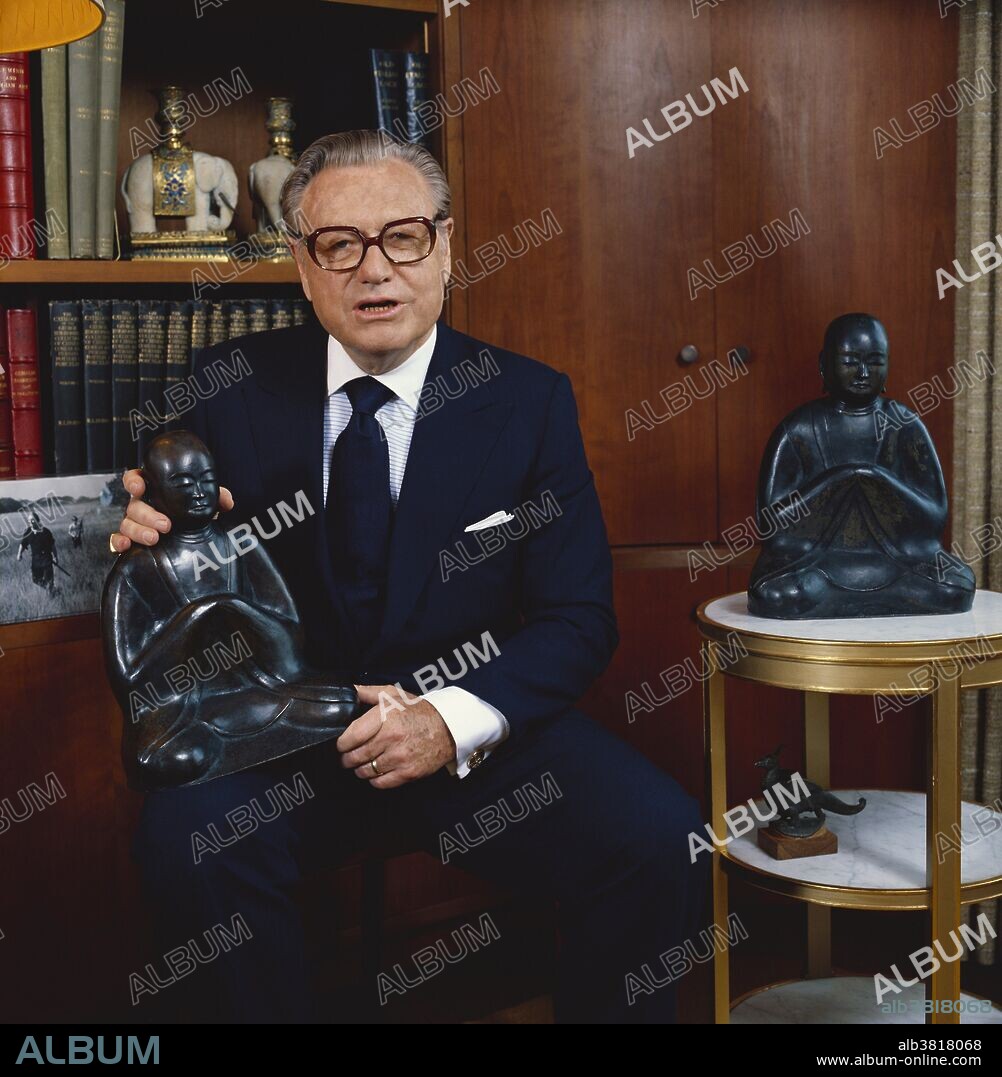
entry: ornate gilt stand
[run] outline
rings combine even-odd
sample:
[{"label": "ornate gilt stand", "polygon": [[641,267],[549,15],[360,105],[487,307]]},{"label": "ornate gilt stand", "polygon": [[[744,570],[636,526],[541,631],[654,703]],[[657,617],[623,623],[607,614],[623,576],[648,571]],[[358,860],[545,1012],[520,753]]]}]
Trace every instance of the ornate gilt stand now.
[{"label": "ornate gilt stand", "polygon": [[[959,705],[960,691],[1002,684],[1002,594],[978,590],[971,612],[953,615],[805,621],[766,620],[749,616],[744,591],[705,602],[697,609],[704,672],[704,737],[713,832],[719,837],[726,836],[725,675],[804,692],[805,766],[807,777],[827,788],[830,780],[828,694],[841,693],[895,697],[929,695],[932,699],[926,803],[926,886],[853,887],[809,880],[810,867],[801,868],[800,879],[748,866],[733,854],[731,845],[716,846],[713,853],[713,907],[718,939],[728,936],[728,874],[734,874],[765,890],[808,901],[807,976],[812,979],[831,975],[830,907],[890,910],[930,909],[930,938],[949,946],[949,934],[962,923],[961,906],[1002,896],[1002,862],[996,863],[989,876],[962,882],[960,853],[954,844],[937,855],[936,835],[961,834]],[[960,996],[960,960],[945,962],[925,981],[926,998],[956,1002]],[[725,944],[715,955],[715,1020],[727,1024],[730,1014],[729,955]],[[928,1014],[931,1023],[957,1023],[958,1012]],[[889,720],[913,720],[914,713],[907,709]]]}]

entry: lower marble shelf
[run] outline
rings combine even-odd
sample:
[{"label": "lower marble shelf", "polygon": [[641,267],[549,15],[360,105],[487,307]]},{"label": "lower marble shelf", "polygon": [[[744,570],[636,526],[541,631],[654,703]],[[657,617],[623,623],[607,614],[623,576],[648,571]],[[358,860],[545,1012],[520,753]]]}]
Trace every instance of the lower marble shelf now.
[{"label": "lower marble shelf", "polygon": [[[730,1013],[730,1024],[878,1024],[911,1025],[925,1023],[924,1005],[925,993],[923,984],[900,988],[900,993],[884,995],[882,1004],[877,1002],[873,978],[864,976],[841,976],[789,982],[760,989],[736,1003]],[[1002,1009],[974,996],[961,993],[961,1025],[1002,1024]],[[893,1006],[904,1012],[890,1012]],[[979,1012],[989,1005],[989,1012]]]},{"label": "lower marble shelf", "polygon": [[[857,815],[841,816],[826,810],[826,824],[838,838],[838,853],[784,861],[775,860],[758,846],[755,830],[733,839],[722,851],[729,870],[735,870],[749,882],[771,891],[834,906],[879,909],[915,909],[929,907],[926,886],[925,793],[881,790],[832,790],[840,799],[853,805],[863,795],[867,806]],[[982,901],[1002,893],[1002,813],[992,808],[966,802],[962,803],[961,850],[962,901]],[[941,836],[939,847],[946,849],[948,841],[958,845],[956,834]],[[764,818],[769,813],[766,801],[758,800],[759,811]]]}]

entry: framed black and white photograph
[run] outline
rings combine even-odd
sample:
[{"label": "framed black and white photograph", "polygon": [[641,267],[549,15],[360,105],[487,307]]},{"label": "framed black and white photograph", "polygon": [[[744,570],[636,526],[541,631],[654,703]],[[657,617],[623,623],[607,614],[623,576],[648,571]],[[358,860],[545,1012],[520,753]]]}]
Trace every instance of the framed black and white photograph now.
[{"label": "framed black and white photograph", "polygon": [[97,611],[104,580],[112,561],[107,549],[107,535],[121,517],[122,505],[129,500],[118,474],[40,478],[0,483],[0,624],[12,624]]}]

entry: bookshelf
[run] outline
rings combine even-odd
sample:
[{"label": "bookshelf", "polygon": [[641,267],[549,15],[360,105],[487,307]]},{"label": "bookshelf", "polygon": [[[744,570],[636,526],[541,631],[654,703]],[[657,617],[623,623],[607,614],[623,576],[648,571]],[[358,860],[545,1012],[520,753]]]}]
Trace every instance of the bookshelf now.
[{"label": "bookshelf", "polygon": [[[238,242],[255,230],[247,182],[248,165],[266,155],[265,102],[270,95],[292,97],[297,152],[324,133],[368,125],[369,90],[350,83],[371,48],[428,52],[432,96],[460,81],[459,17],[445,18],[441,0],[282,0],[239,0],[205,9],[197,20],[190,2],[173,11],[129,0],[125,15],[116,185],[133,159],[129,130],[145,130],[156,109],[155,89],[172,83],[194,92],[239,67],[253,90],[193,124],[185,135],[189,146],[230,160],[241,183],[233,225]],[[142,964],[138,947],[145,922],[126,852],[140,798],[124,788],[117,758],[122,718],[103,677],[99,615],[87,613],[0,626],[0,710],[13,718],[4,743],[0,780],[8,792],[51,768],[72,787],[74,818],[49,834],[22,830],[26,843],[11,850],[11,863],[23,866],[22,887],[58,896],[68,873],[74,877],[73,902],[52,915],[72,938],[94,937],[94,946],[116,958],[76,964],[55,990],[41,972],[24,989],[25,1017],[39,997],[51,1016],[79,1016],[81,997],[94,1016],[118,1012],[127,971]],[[47,303],[53,298],[191,298],[194,269],[222,282],[209,298],[296,297],[303,295],[295,265],[261,262],[246,268],[219,263],[51,259],[10,262],[0,273],[0,306],[34,308],[37,318],[43,432],[47,467],[52,465],[52,381]],[[433,135],[432,149],[445,168],[454,190],[455,258],[463,258],[462,116],[450,118]],[[29,56],[35,214],[44,221],[43,142],[41,135],[40,54]],[[22,908],[11,894],[3,910],[3,927],[21,940],[44,936],[55,949],[37,968],[50,967],[63,943],[41,927],[37,901]],[[395,887],[434,895],[446,886],[428,866],[411,858],[395,871]],[[128,219],[120,190],[115,191],[118,235],[127,237]],[[449,318],[464,329],[465,295],[450,299]],[[79,867],[78,849],[87,849],[86,867]]]},{"label": "bookshelf", "polygon": [[[189,146],[230,160],[241,183],[232,227],[238,243],[256,230],[247,182],[248,166],[268,153],[264,103],[269,96],[287,96],[293,99],[294,147],[300,152],[316,138],[331,131],[371,125],[372,89],[362,82],[371,48],[428,52],[431,96],[460,81],[458,18],[445,18],[441,0],[284,0],[278,17],[272,0],[243,0],[239,3],[205,7],[197,18],[193,4],[183,16],[166,21],[136,3],[127,5],[125,14],[116,187],[116,224],[127,253],[128,217],[120,186],[123,173],[137,154],[147,151],[158,86],[175,83],[205,101],[204,88],[219,78],[243,89],[210,115],[200,115],[185,134]],[[74,298],[183,298],[193,295],[192,273],[219,283],[208,298],[295,297],[303,295],[294,263],[159,262],[118,259],[46,259],[43,248],[36,260],[13,260],[0,271],[0,307],[31,307],[36,313],[46,475],[52,474],[52,381],[48,300]],[[40,53],[29,53],[35,216],[42,222],[45,214]],[[62,618],[3,628],[3,640],[34,646],[65,640],[68,620],[84,637],[97,635],[97,617]],[[462,209],[462,116],[448,119],[432,136],[432,150],[446,168],[453,186],[457,221]],[[450,321],[463,329],[465,296],[454,296],[449,303]],[[455,257],[463,257],[463,245],[454,243]]]},{"label": "bookshelf", "polygon": [[[41,997],[50,1017],[78,1018],[81,998],[94,1018],[117,1012],[128,971],[141,965],[144,916],[126,851],[140,798],[124,788],[117,758],[122,718],[103,676],[99,617],[97,612],[0,626],[0,711],[11,717],[0,764],[0,781],[8,792],[51,769],[70,787],[74,816],[49,832],[18,830],[9,853],[25,891],[52,895],[58,905],[67,877],[73,877],[72,901],[50,912],[65,934],[56,936],[45,928],[46,905],[33,900],[22,906],[13,892],[1,910],[9,939],[45,938],[43,960],[23,964],[43,971],[24,984],[22,1015],[26,1020]],[[186,134],[189,146],[230,160],[241,183],[233,226],[238,242],[255,230],[247,182],[248,165],[266,155],[265,102],[270,95],[292,97],[297,152],[327,132],[369,125],[367,91],[350,83],[371,48],[428,52],[432,96],[460,82],[459,17],[445,18],[441,0],[282,0],[239,0],[205,9],[197,20],[190,2],[167,15],[160,7],[128,0],[125,18],[116,183],[133,158],[130,129],[144,130],[156,107],[155,89],[173,83],[194,92],[239,67],[253,90],[210,115],[199,118]],[[48,300],[76,298],[185,298],[193,295],[192,273],[197,269],[220,283],[209,298],[296,297],[303,295],[295,265],[261,262],[248,267],[218,263],[44,259],[9,262],[0,272],[0,305],[36,310],[43,432],[47,467],[52,463],[52,386]],[[445,168],[454,190],[455,258],[464,258],[462,116],[450,118],[433,135],[432,149]],[[458,883],[441,880],[434,867],[412,857],[394,867],[394,890],[429,894],[418,913],[431,921],[443,918],[435,894],[456,897]],[[35,216],[44,221],[43,142],[41,135],[40,54],[29,55]],[[76,962],[54,991],[43,969],[60,960],[70,939],[93,938],[96,960]],[[454,294],[447,309],[451,323],[465,329],[466,295]],[[115,190],[118,235],[127,237],[128,219],[120,190]],[[347,867],[338,877],[338,902],[360,869]],[[86,867],[80,867],[80,849],[86,850]]]},{"label": "bookshelf", "polygon": [[[213,101],[207,87],[224,81],[232,90],[215,109],[201,109],[185,136],[189,146],[230,160],[241,182],[232,226],[238,243],[256,230],[246,176],[251,163],[266,155],[265,100],[274,95],[293,99],[294,147],[300,152],[322,133],[371,125],[372,89],[365,81],[369,48],[428,52],[431,96],[459,81],[458,18],[445,18],[441,0],[284,0],[279,18],[271,0],[243,0],[238,4],[203,7],[197,18],[194,6],[168,23],[131,3],[125,13],[116,185],[134,157],[148,150],[159,85],[177,84],[204,103]],[[116,259],[58,259],[14,260],[0,271],[0,306],[34,308],[37,322],[46,474],[52,470],[49,299],[183,297],[193,294],[193,272],[220,284],[209,293],[212,298],[243,298],[252,294],[289,298],[302,295],[295,264],[131,261],[127,256],[128,217],[121,190],[116,186],[116,221],[127,255]],[[38,52],[29,54],[35,217],[44,221],[45,201],[41,115],[41,58]],[[446,168],[456,192],[456,214],[461,213],[461,115],[432,132],[432,150]],[[465,296],[450,299],[450,320],[463,329]]]},{"label": "bookshelf", "polygon": [[[158,85],[179,84],[205,102],[207,85],[226,81],[238,97],[194,123],[185,135],[192,148],[223,157],[233,164],[241,185],[233,225],[238,241],[256,230],[246,178],[249,164],[267,154],[264,102],[270,95],[293,98],[294,144],[298,152],[325,132],[369,125],[370,90],[358,85],[370,47],[428,52],[432,95],[459,81],[458,32],[457,19],[444,19],[441,0],[285,0],[276,33],[247,34],[248,26],[262,28],[275,21],[275,5],[267,0],[241,0],[240,4],[204,8],[200,18],[188,17],[167,26],[136,4],[126,9],[116,183],[135,156],[147,150]],[[192,263],[185,269],[153,263],[116,265],[110,260],[40,260],[13,263],[0,271],[0,303],[5,302],[4,287],[8,284],[185,282]],[[35,207],[38,220],[44,220],[45,194],[43,185],[39,53],[30,53]],[[432,133],[432,148],[449,173],[454,187],[461,191],[460,116]],[[238,279],[258,283],[297,283],[294,267],[258,266]],[[128,218],[121,192],[116,190],[116,216],[120,236],[128,237]],[[298,43],[285,48],[284,29],[294,31]]]},{"label": "bookshelf", "polygon": [[260,262],[242,269],[232,263],[188,262],[180,263],[115,260],[64,259],[60,260],[26,260],[13,262],[0,275],[0,283],[59,286],[65,284],[103,285],[108,284],[190,284],[193,272],[197,269],[204,275],[221,280],[220,288],[235,284],[297,284],[300,278],[294,264]]}]

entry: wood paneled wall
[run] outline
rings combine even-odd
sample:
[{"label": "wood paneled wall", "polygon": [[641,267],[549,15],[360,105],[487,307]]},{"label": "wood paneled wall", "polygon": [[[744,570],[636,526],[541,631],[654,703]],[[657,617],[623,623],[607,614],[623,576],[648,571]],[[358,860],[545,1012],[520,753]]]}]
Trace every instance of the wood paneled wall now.
[{"label": "wood paneled wall", "polygon": [[[952,363],[952,303],[936,297],[935,270],[953,258],[956,123],[949,119],[877,159],[873,130],[895,119],[910,133],[909,108],[939,93],[946,103],[956,75],[956,20],[940,19],[936,7],[899,0],[767,0],[692,10],[688,0],[512,0],[463,12],[462,73],[493,72],[503,92],[463,114],[467,246],[470,251],[550,209],[562,231],[468,288],[469,332],[565,369],[574,383],[586,442],[616,556],[616,599],[622,642],[611,667],[585,701],[592,714],[647,753],[694,793],[702,792],[701,698],[698,686],[628,723],[624,697],[675,664],[699,660],[693,612],[701,600],[746,586],[750,558],[690,577],[685,548],[721,537],[752,516],[760,457],[770,431],[793,406],[822,392],[817,363],[824,328],[834,315],[851,310],[871,311],[885,321],[892,345],[888,393],[907,402],[909,391]],[[869,700],[843,699],[833,707],[833,782],[921,787],[922,706],[878,725]],[[757,786],[752,760],[782,740],[787,765],[797,764],[802,750],[799,701],[793,694],[736,684],[730,691],[729,749],[731,797],[747,797]],[[626,129],[668,131],[660,109],[689,93],[705,108],[701,87],[736,67],[748,89],[662,140],[628,154]],[[628,434],[627,409],[665,414],[663,389],[692,377],[692,404],[671,419]],[[741,346],[750,350],[745,369],[701,400],[708,363]],[[752,235],[768,251],[772,233],[777,251],[731,276],[723,249]],[[925,418],[949,472],[952,410],[948,401]],[[688,269],[705,273],[708,258],[722,281],[689,297]],[[677,357],[685,344],[699,348],[700,360],[687,367]]]}]

